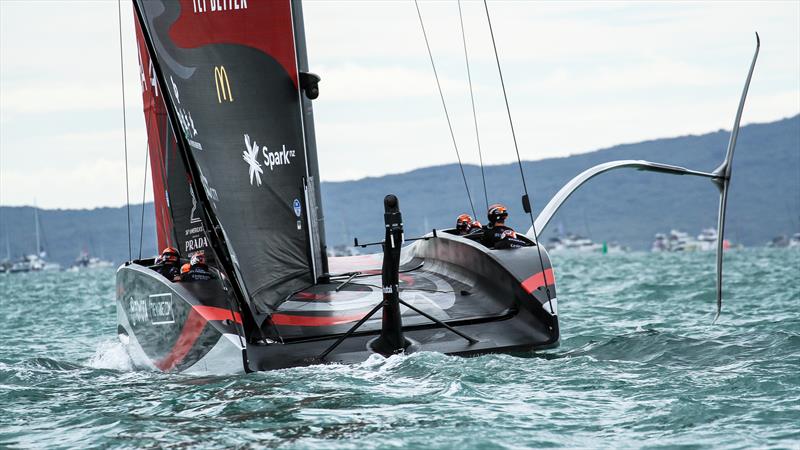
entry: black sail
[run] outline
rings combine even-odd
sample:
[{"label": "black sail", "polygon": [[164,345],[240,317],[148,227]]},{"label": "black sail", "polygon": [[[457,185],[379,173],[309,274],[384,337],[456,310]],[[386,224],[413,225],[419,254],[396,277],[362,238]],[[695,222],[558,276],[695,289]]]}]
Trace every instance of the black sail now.
[{"label": "black sail", "polygon": [[268,312],[289,294],[313,282],[318,273],[319,250],[308,219],[308,211],[316,211],[313,186],[309,177],[291,8],[290,1],[225,0],[221,1],[185,0],[179,1],[136,1],[144,22],[143,27],[152,42],[163,78],[174,114],[181,127],[180,133],[198,170],[197,179],[192,184],[198,189],[203,189],[225,238],[228,251],[249,299],[263,312]]}]

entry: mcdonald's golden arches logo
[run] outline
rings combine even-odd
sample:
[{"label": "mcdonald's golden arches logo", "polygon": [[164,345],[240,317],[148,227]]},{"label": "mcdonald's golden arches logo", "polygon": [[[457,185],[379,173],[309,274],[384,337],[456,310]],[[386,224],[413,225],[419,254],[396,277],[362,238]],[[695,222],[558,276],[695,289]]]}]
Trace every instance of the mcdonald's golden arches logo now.
[{"label": "mcdonald's golden arches logo", "polygon": [[234,101],[231,90],[227,72],[224,66],[215,66],[214,71],[214,75],[216,91],[219,104],[224,100],[231,102]]}]

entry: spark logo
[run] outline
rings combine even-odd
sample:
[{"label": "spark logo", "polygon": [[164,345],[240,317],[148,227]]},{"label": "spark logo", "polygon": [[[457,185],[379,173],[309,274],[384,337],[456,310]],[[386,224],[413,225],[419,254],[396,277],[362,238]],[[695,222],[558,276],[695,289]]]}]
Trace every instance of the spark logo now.
[{"label": "spark logo", "polygon": [[[244,134],[244,140],[246,149],[242,154],[243,160],[247,163],[249,171],[249,176],[251,185],[261,186],[265,168],[268,167],[270,171],[274,171],[276,166],[291,165],[296,155],[296,150],[286,149],[286,145],[282,145],[282,150],[270,152],[267,146],[260,147],[254,139],[251,143],[250,135]],[[259,150],[261,150],[262,161],[258,161]]]}]

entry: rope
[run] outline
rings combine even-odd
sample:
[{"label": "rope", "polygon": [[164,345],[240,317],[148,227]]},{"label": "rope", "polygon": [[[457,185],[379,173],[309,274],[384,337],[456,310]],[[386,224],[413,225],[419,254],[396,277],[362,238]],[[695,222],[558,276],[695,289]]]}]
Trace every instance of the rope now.
[{"label": "rope", "polygon": [[481,142],[480,141],[475,102],[474,97],[472,80],[466,41],[461,4],[461,0],[458,0],[459,15],[466,67],[468,78],[474,125],[480,165],[487,213],[489,208],[487,187],[482,156]]},{"label": "rope", "polygon": [[448,126],[462,176],[473,216],[476,217],[474,205],[472,200],[459,151],[457,145],[449,113],[447,109],[446,104],[438,75],[427,35],[419,7],[418,0],[414,0],[416,9],[429,57],[436,81],[437,86],[448,125]]},{"label": "rope", "polygon": [[125,168],[126,197],[127,213],[127,223],[129,254],[129,261],[132,260],[131,225],[130,197],[129,192],[128,165],[127,131],[126,108],[125,92],[124,69],[124,58],[122,36],[121,1],[122,0],[118,0],[118,21],[120,58],[121,76],[121,87],[123,107],[123,122],[124,144]]},{"label": "rope", "polygon": [[[520,155],[516,136],[512,118],[500,63],[495,38],[488,8],[487,1],[483,0],[484,7],[491,36],[495,58],[500,80],[508,118],[515,149],[519,169],[525,195],[529,199],[528,192]],[[536,244],[539,261],[542,268],[548,302],[550,305],[550,310],[553,311],[552,301],[546,272],[544,269],[541,247],[538,241],[538,235],[535,226],[535,222],[531,209],[528,213]]]}]

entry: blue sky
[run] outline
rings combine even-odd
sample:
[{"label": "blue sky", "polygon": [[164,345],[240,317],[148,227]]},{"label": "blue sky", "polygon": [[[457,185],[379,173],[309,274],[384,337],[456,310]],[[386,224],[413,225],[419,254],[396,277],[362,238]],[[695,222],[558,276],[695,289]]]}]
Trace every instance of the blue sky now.
[{"label": "blue sky", "polygon": [[[800,2],[631,3],[627,2],[489,2],[523,159],[538,159],[569,155],[623,143],[730,128],[755,42],[753,31],[760,31],[763,48],[744,115],[743,123],[770,121],[800,113]],[[125,191],[117,10],[116,1],[4,1],[0,1],[0,205],[33,204],[50,208],[124,205]],[[321,96],[314,104],[322,180],[346,180],[456,161],[413,3],[405,1],[306,1],[304,5],[311,70],[322,75]],[[473,0],[462,2],[485,162],[490,165],[513,161],[514,155],[482,4]],[[420,2],[463,160],[478,162],[456,2]],[[145,136],[130,4],[122,2],[131,197],[140,201],[144,176]]]}]

